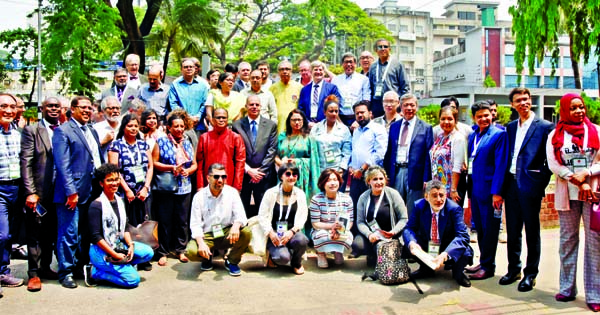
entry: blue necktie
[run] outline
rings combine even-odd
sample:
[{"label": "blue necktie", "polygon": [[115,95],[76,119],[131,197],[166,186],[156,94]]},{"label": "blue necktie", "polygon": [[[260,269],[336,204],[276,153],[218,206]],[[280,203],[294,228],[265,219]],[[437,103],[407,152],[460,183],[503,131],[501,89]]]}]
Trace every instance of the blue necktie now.
[{"label": "blue necktie", "polygon": [[252,120],[251,122],[251,126],[252,142],[253,146],[255,146],[256,142],[257,132],[256,125],[256,121]]}]

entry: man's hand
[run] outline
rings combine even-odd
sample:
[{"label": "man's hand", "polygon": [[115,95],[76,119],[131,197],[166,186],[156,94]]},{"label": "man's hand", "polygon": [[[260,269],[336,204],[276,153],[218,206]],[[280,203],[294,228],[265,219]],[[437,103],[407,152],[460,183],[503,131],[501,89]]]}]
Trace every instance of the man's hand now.
[{"label": "man's hand", "polygon": [[127,262],[129,262],[133,259],[134,255],[134,244],[132,243],[130,247],[129,245],[127,257]]},{"label": "man's hand", "polygon": [[266,174],[258,170],[258,168],[249,168],[247,172],[248,174],[251,178],[251,182],[253,183],[257,183],[261,181],[265,175]]},{"label": "man's hand", "polygon": [[198,256],[202,257],[206,259],[210,259],[210,257],[212,254],[209,247],[206,244],[203,240],[197,240],[198,248]]},{"label": "man's hand", "polygon": [[26,207],[35,211],[37,204],[39,201],[39,196],[36,194],[32,194],[26,197]]},{"label": "man's hand", "polygon": [[239,240],[240,232],[240,224],[238,223],[234,223],[229,232],[229,234],[227,237],[228,241],[229,239],[230,244],[234,244],[235,243]]},{"label": "man's hand", "polygon": [[503,199],[500,195],[493,195],[493,205],[496,209],[500,209],[502,207]]},{"label": "man's hand", "polygon": [[359,127],[359,125],[357,121],[355,121],[351,124],[350,129],[350,131],[352,131]]},{"label": "man's hand", "polygon": [[65,205],[66,205],[68,209],[73,210],[77,207],[78,201],[78,194],[76,193],[73,194],[67,197],[67,201]]},{"label": "man's hand", "polygon": [[440,253],[437,257],[433,259],[433,261],[436,265],[436,268],[433,270],[440,270],[444,264],[444,263],[448,258],[448,254],[445,252]]},{"label": "man's hand", "polygon": [[104,145],[108,143],[114,139],[115,137],[115,132],[111,130],[111,131],[108,132],[102,140],[101,143],[101,145]]},{"label": "man's hand", "polygon": [[362,177],[362,169],[358,169],[358,170],[351,169],[350,172],[353,178],[357,180],[360,180]]}]

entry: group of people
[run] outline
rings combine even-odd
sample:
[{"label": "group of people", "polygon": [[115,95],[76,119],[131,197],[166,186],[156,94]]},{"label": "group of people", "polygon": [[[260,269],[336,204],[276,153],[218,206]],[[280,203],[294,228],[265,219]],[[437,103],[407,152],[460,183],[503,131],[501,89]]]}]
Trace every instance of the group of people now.
[{"label": "group of people", "polygon": [[[600,310],[600,290],[592,272],[598,267],[598,234],[588,229],[592,202],[596,202],[599,137],[580,96],[568,93],[561,100],[560,122],[556,126],[534,115],[529,90],[516,87],[508,97],[519,118],[504,127],[493,123],[493,102],[479,101],[471,105],[473,127],[459,122],[457,98],[444,99],[439,115],[440,125],[434,127],[417,117],[418,99],[410,93],[408,79],[402,65],[390,57],[390,42],[378,40],[375,46],[379,59],[372,65],[361,63],[366,76],[356,72],[357,58],[349,52],[342,57],[344,73],[335,77],[320,61],[301,62],[301,83],[291,80],[292,64],[287,60],[278,63],[279,81],[270,80],[268,63],[259,62],[253,72],[250,64],[228,65],[223,73],[211,70],[206,79],[200,78],[197,59],[183,59],[180,76],[168,87],[163,84],[161,69],[151,68],[146,77],[137,72],[139,57],[127,56],[126,68],[115,71],[114,85],[103,93],[97,120],[91,99],[78,95],[71,100],[68,120],[61,119],[65,108],[57,97],[49,97],[42,103],[42,120],[21,130],[14,122],[17,102],[12,94],[0,94],[0,123],[3,129],[0,144],[0,239],[3,255],[0,276],[1,286],[18,286],[24,283],[9,272],[9,216],[25,206],[29,263],[29,291],[40,291],[42,279],[58,279],[65,288],[77,288],[76,276],[82,276],[89,286],[103,280],[124,287],[136,287],[140,280],[137,270],[152,270],[152,256],[160,267],[167,265],[170,254],[183,263],[198,259],[202,270],[212,270],[214,256],[223,255],[224,265],[231,275],[239,277],[241,256],[249,250],[265,255],[268,268],[289,264],[295,274],[304,274],[303,257],[308,247],[315,247],[318,268],[328,268],[328,254],[338,266],[347,254],[367,257],[367,266],[376,265],[378,244],[399,237],[404,245],[402,255],[420,263],[414,278],[432,276],[438,268],[452,269],[454,279],[462,286],[471,287],[471,281],[491,278],[495,273],[495,257],[502,212],[505,208],[509,267],[499,283],[503,286],[519,281],[519,292],[534,289],[540,257],[539,208],[552,172],[557,178],[555,201],[561,224],[561,286],[557,301],[572,301],[577,293],[575,283],[579,222],[583,216],[586,233],[585,278],[586,299],[591,310]],[[138,225],[150,218],[158,221],[159,248],[154,251],[145,244],[133,242],[125,226]],[[469,196],[481,257],[475,266],[461,206]],[[520,258],[523,226],[528,249],[526,266],[522,268]],[[49,269],[54,251],[59,264],[58,274]],[[434,265],[423,260],[423,253],[432,257]]]}]

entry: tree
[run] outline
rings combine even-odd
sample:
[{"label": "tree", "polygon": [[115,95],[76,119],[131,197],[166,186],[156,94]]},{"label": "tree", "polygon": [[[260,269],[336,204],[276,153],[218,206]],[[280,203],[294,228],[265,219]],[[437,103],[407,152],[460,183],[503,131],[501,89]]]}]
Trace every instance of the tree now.
[{"label": "tree", "polygon": [[493,78],[488,74],[485,79],[483,83],[484,87],[496,87],[497,85]]},{"label": "tree", "polygon": [[[28,84],[32,70],[34,75],[30,94],[29,94],[27,102],[32,102],[32,98],[35,90],[37,79],[37,50],[38,36],[37,31],[30,27],[31,28],[23,29],[19,28],[14,30],[9,30],[0,32],[0,43],[2,43],[3,47],[9,50],[7,55],[2,60],[2,68],[0,76],[2,79],[7,78],[6,70],[15,70],[10,67],[7,69],[4,65],[8,64],[13,65],[13,59],[18,59],[21,64],[19,82],[23,84]],[[31,51],[35,52],[34,58],[27,58]]]}]

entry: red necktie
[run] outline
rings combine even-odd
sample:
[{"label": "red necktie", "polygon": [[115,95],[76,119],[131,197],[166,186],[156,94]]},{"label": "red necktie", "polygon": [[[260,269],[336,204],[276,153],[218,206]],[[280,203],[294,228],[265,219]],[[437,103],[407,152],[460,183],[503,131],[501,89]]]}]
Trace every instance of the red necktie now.
[{"label": "red necktie", "polygon": [[432,214],[431,229],[431,241],[435,243],[439,243],[438,230],[438,226],[436,216],[435,214]]}]

